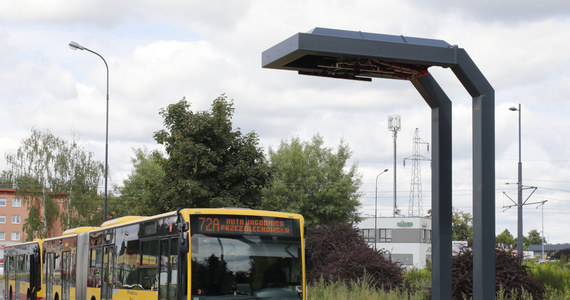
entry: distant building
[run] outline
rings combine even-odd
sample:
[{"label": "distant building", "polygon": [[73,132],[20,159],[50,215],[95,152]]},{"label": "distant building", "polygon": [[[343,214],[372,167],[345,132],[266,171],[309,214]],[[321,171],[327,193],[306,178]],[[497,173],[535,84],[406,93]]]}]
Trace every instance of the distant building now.
[{"label": "distant building", "polygon": [[[28,216],[28,208],[25,202],[17,197],[15,189],[4,189],[0,188],[0,257],[3,257],[2,248],[1,246],[26,241],[27,237],[23,229],[23,226]],[[54,236],[61,235],[62,231],[62,228],[58,221],[48,232],[49,236]]]},{"label": "distant building", "polygon": [[431,246],[432,230],[430,218],[412,217],[385,217],[383,218],[378,218],[376,228],[377,228],[376,243],[374,234],[375,224],[374,218],[367,218],[356,226],[366,241],[373,249],[375,244],[377,249],[382,249],[386,250],[389,257],[392,261],[401,263],[405,267],[425,268],[427,260],[431,262]]},{"label": "distant building", "polygon": [[[24,230],[23,231],[23,226],[28,216],[28,209],[26,202],[16,197],[16,193],[15,189],[0,188],[0,275],[3,275],[4,246],[16,243],[24,242],[28,239]],[[56,221],[48,231],[48,236],[51,237],[61,235],[63,231],[60,222]]]},{"label": "distant building", "polygon": [[28,210],[22,200],[16,198],[14,189],[0,189],[0,245],[4,245],[18,242],[22,242],[26,240],[26,237],[23,228],[24,221],[28,215]]},{"label": "distant building", "polygon": [[[570,249],[570,244],[566,243],[567,244],[544,244],[544,250],[545,256],[549,257],[557,251],[561,250]],[[542,252],[542,245],[538,244],[539,245],[530,245],[529,247],[529,251],[533,251],[536,255],[540,256]]]}]

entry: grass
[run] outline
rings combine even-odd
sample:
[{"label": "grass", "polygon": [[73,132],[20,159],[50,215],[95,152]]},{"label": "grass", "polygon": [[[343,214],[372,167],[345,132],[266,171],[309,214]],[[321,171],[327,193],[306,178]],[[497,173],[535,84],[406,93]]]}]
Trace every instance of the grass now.
[{"label": "grass", "polygon": [[368,300],[398,300],[403,299],[418,300],[425,299],[424,293],[420,292],[421,293],[410,294],[409,290],[394,290],[386,291],[382,289],[376,289],[371,286],[365,274],[365,278],[356,282],[347,283],[340,281],[335,281],[333,282],[322,279],[318,282],[308,287],[307,300],[314,300],[329,299],[334,300],[357,299]]},{"label": "grass", "polygon": [[[366,300],[371,299],[390,300],[402,299],[417,300],[430,299],[431,273],[429,269],[410,269],[404,273],[409,285],[409,290],[394,290],[388,291],[372,287],[366,275],[363,279],[356,282],[347,283],[340,281],[327,281],[323,279],[309,286],[307,296],[307,300],[336,299],[340,300],[349,299],[359,299]],[[534,277],[544,282],[546,289],[545,300],[555,300],[570,299],[570,264],[562,261],[541,263],[541,264],[530,261],[526,263]],[[497,294],[496,300],[533,300],[532,296],[523,291],[523,295],[517,296],[508,295],[503,289],[500,289]]]}]

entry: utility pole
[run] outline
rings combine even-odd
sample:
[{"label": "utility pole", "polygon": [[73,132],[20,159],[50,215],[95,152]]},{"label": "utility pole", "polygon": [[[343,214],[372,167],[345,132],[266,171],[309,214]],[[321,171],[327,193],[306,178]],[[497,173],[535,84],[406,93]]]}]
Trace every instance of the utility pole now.
[{"label": "utility pole", "polygon": [[[517,183],[518,195],[519,195],[518,202],[513,200],[509,195],[504,192],[503,193],[513,204],[511,205],[503,206],[504,210],[505,211],[512,207],[517,207],[517,212],[522,212],[522,207],[525,205],[529,205],[541,203],[542,202],[535,202],[527,203],[527,202],[537,189],[537,187],[531,186],[524,186]],[[518,226],[519,231],[517,235],[521,234],[517,237],[518,241],[517,242],[517,256],[522,258],[523,254],[522,245],[523,238],[522,229],[522,216],[518,220]],[[522,189],[532,189],[532,191],[523,202],[522,199]]]},{"label": "utility pole", "polygon": [[394,185],[393,190],[393,218],[400,213],[397,207],[397,201],[396,197],[397,193],[397,174],[396,170],[397,153],[396,149],[397,133],[401,128],[400,115],[390,115],[388,118],[388,126],[389,130],[393,132],[393,137],[394,159],[393,163],[394,169],[394,177],[393,181]]}]

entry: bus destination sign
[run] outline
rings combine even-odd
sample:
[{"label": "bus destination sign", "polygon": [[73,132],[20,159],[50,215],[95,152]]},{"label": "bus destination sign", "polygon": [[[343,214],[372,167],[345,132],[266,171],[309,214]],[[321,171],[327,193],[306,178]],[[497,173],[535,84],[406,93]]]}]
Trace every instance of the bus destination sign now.
[{"label": "bus destination sign", "polygon": [[191,218],[191,229],[192,233],[212,234],[224,234],[228,235],[243,234],[260,235],[297,236],[294,231],[299,226],[294,226],[295,220],[291,219],[268,217],[245,216],[233,215],[193,215]]}]

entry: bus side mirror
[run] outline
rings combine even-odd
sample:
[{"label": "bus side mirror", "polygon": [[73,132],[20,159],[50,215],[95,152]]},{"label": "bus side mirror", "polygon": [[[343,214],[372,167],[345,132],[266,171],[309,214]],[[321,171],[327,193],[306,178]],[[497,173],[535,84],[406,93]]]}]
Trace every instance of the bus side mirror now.
[{"label": "bus side mirror", "polygon": [[189,236],[188,234],[189,226],[188,222],[179,222],[178,224],[179,238],[179,252],[182,253],[187,253],[189,250]]}]

